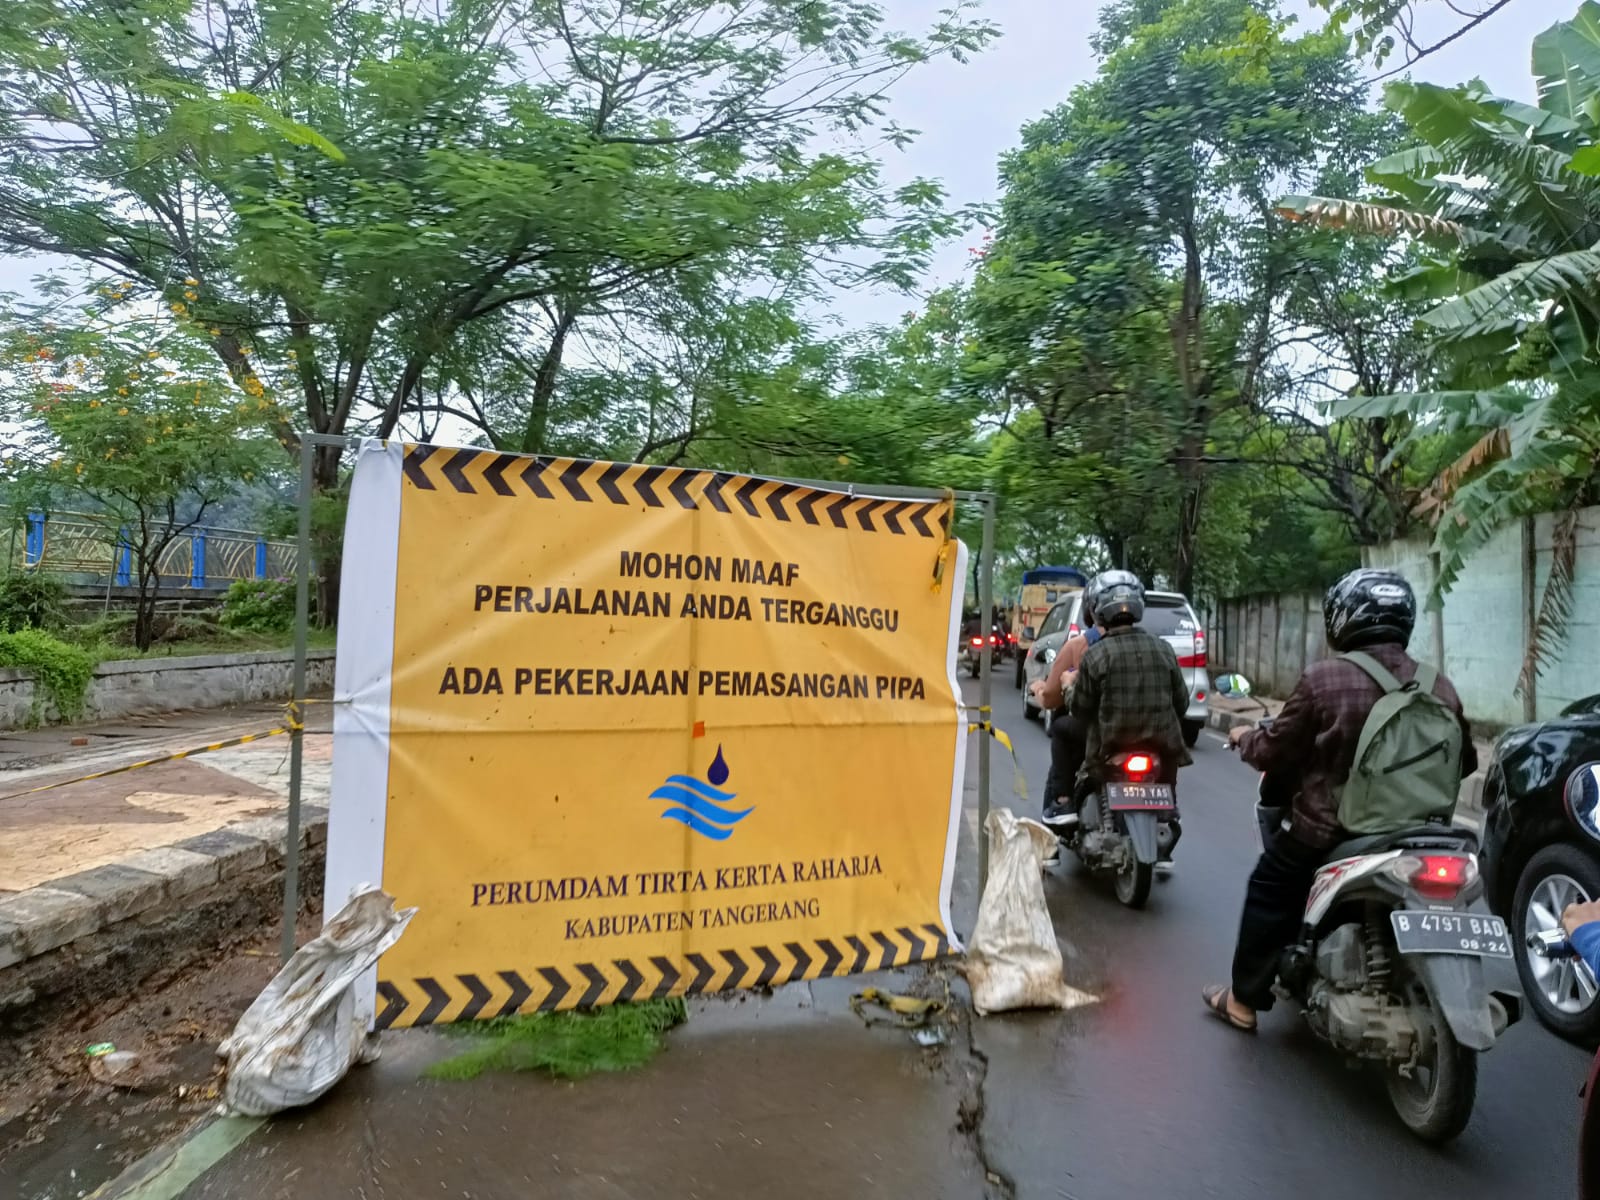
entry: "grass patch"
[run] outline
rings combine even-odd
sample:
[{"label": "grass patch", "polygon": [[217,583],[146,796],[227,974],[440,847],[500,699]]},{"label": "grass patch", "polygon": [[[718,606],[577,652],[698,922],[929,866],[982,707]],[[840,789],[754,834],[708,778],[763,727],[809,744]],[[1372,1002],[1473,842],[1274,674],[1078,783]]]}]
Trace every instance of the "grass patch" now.
[{"label": "grass patch", "polygon": [[[221,630],[215,633],[177,641],[158,643],[142,653],[131,647],[119,647],[114,657],[122,659],[142,659],[269,651],[291,651],[295,645],[293,633],[232,632]],[[336,648],[336,630],[312,628],[308,632],[307,646],[311,650]],[[113,657],[112,652],[106,651],[107,659]]]},{"label": "grass patch", "polygon": [[537,1013],[440,1027],[440,1031],[476,1042],[464,1053],[429,1067],[424,1073],[429,1079],[470,1080],[486,1072],[544,1071],[559,1079],[579,1079],[594,1073],[627,1070],[644,1065],[662,1048],[665,1032],[687,1020],[686,1005],[680,997],[609,1006],[590,1012]]},{"label": "grass patch", "polygon": [[66,643],[39,629],[23,629],[13,633],[0,633],[0,665],[25,669],[31,673],[35,684],[30,722],[37,725],[42,719],[46,701],[53,703],[62,720],[71,721],[81,714],[96,661],[91,653],[79,647]]},{"label": "grass patch", "polygon": [[[67,636],[77,644],[85,647],[98,662],[144,660],[221,654],[293,650],[294,640],[292,633],[233,632],[215,627],[179,640],[158,642],[143,652],[120,640],[105,636],[96,627],[81,627],[77,630],[69,630]],[[308,650],[335,649],[336,630],[313,628],[308,631]]]}]

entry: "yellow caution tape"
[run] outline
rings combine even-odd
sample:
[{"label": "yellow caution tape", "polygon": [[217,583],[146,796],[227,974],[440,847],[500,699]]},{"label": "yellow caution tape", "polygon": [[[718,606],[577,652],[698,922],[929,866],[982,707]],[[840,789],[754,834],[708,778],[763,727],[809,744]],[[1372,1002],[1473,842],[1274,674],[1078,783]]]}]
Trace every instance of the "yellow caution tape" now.
[{"label": "yellow caution tape", "polygon": [[956,498],[953,488],[945,487],[942,503],[947,506],[947,513],[942,522],[943,536],[936,555],[932,573],[931,590],[937,592],[941,589],[949,561],[954,552],[953,547],[953,531]]},{"label": "yellow caution tape", "polygon": [[183,750],[162,756],[2,795],[0,802],[96,780],[197,756],[303,730],[304,726],[301,706],[312,703],[331,703],[329,700],[308,700],[298,702],[290,701],[285,704],[285,725],[260,732],[255,732],[198,747]]},{"label": "yellow caution tape", "polygon": [[[931,1017],[944,1012],[948,1005],[948,982],[946,999],[925,998],[893,993],[872,986],[850,997],[850,1007],[867,1025],[889,1023],[908,1028],[924,1026]],[[885,1009],[895,1017],[891,1022],[874,1020],[864,1009],[868,1004]]]},{"label": "yellow caution tape", "polygon": [[1009,734],[995,725],[987,718],[993,714],[989,706],[965,706],[963,711],[979,713],[984,719],[968,724],[968,733],[981,732],[991,736],[1005,748],[1011,757],[1014,773],[1014,793],[1020,798],[1026,800],[1030,798],[1026,777],[1017,759],[1015,749]]}]

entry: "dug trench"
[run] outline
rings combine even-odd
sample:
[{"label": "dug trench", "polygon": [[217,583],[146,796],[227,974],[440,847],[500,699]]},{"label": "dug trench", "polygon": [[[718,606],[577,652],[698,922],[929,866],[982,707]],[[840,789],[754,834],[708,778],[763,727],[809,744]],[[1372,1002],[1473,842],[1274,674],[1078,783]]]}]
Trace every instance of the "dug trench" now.
[{"label": "dug trench", "polygon": [[[55,1200],[84,1196],[162,1142],[214,1110],[223,1077],[215,1049],[278,969],[281,883],[241,889],[232,904],[200,907],[186,920],[107,954],[76,987],[52,994],[49,1004],[12,1015],[28,1029],[0,1039],[0,1195]],[[126,1087],[105,1085],[92,1078],[87,1047],[107,1044],[138,1054],[139,1066]],[[315,935],[321,924],[320,898],[312,897],[303,908],[297,932],[301,942]],[[103,986],[115,979],[135,980],[109,996]]]}]

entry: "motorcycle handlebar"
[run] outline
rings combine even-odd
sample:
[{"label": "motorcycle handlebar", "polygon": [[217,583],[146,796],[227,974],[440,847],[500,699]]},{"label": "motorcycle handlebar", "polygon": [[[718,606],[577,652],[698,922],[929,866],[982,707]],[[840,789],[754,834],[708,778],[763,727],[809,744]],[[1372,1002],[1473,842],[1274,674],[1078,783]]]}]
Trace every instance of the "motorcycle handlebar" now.
[{"label": "motorcycle handlebar", "polygon": [[1570,959],[1576,957],[1576,952],[1564,931],[1558,928],[1534,933],[1527,937],[1526,945],[1536,956],[1550,960]]}]

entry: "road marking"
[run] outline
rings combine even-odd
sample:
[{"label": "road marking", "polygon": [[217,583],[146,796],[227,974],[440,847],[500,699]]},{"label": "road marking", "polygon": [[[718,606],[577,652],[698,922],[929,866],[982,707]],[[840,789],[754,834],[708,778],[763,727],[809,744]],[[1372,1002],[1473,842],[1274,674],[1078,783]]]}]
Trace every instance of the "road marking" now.
[{"label": "road marking", "polygon": [[1223,745],[1227,745],[1227,739],[1225,735],[1210,731],[1206,731],[1205,736],[1209,739]]},{"label": "road marking", "polygon": [[265,1124],[265,1118],[231,1117],[212,1120],[190,1135],[160,1147],[90,1194],[87,1200],[176,1200],[202,1175]]}]

